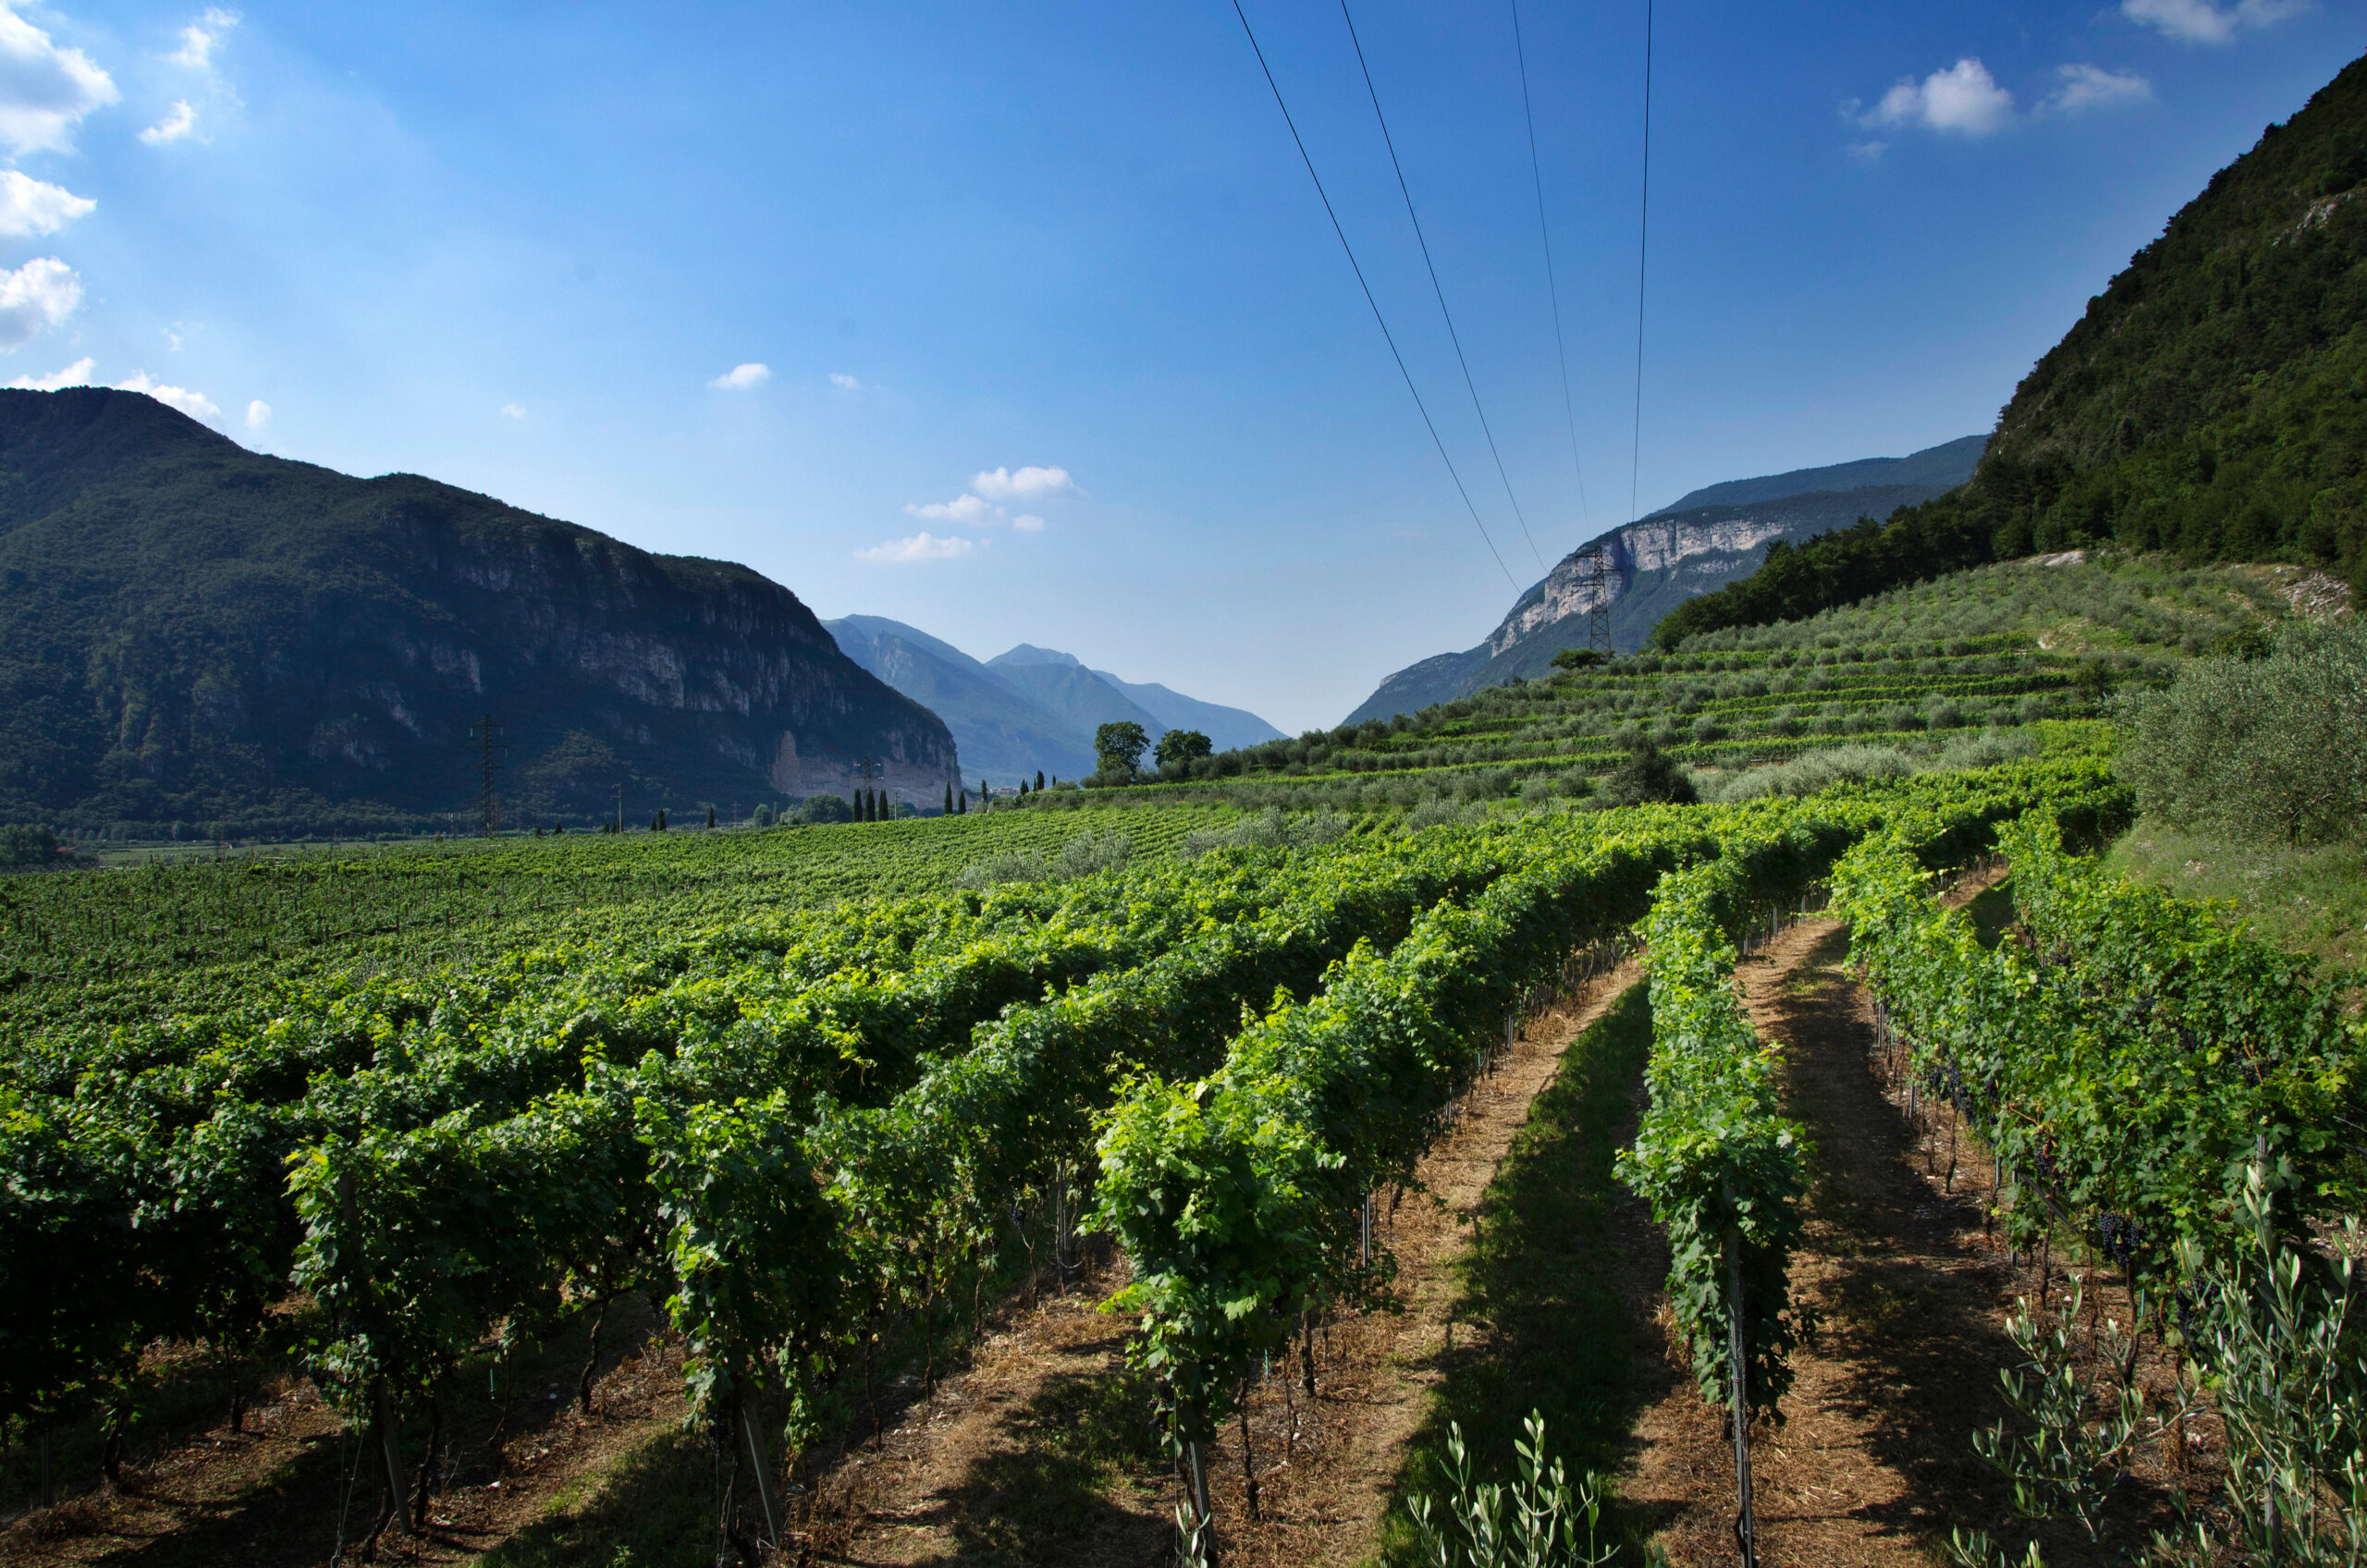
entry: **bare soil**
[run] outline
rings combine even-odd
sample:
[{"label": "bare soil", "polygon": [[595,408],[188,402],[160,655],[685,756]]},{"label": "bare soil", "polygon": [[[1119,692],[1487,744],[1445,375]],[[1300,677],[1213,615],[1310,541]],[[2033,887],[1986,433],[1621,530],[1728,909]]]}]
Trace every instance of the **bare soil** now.
[{"label": "bare soil", "polygon": [[[126,1463],[123,1486],[86,1491],[49,1508],[30,1510],[0,1525],[0,1566],[20,1568],[92,1564],[118,1568],[235,1563],[261,1568],[314,1568],[337,1557],[341,1537],[350,1562],[378,1517],[383,1489],[367,1464],[357,1464],[357,1433],[306,1379],[282,1378],[246,1414],[243,1431],[232,1432],[226,1417],[181,1429]],[[522,1373],[506,1415],[490,1398],[459,1401],[448,1416],[451,1445],[426,1526],[413,1537],[388,1530],[375,1547],[376,1561],[425,1564],[467,1562],[597,1480],[620,1456],[639,1451],[680,1423],[680,1349],[651,1336],[655,1316],[637,1301],[611,1312],[590,1415],[574,1403],[575,1376],[586,1348],[583,1333],[570,1335]],[[423,1433],[411,1433],[405,1458],[413,1466],[423,1459]]]}]

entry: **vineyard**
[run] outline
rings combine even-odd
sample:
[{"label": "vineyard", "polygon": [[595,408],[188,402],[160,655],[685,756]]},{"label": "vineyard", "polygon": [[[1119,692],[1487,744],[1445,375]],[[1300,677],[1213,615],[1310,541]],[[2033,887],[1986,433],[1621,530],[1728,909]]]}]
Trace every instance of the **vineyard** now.
[{"label": "vineyard", "polygon": [[[1178,1477],[1180,1551],[1214,1562],[1260,1505],[1252,1408],[1275,1374],[1316,1395],[1318,1336],[1395,1300],[1391,1217],[1526,1029],[1640,944],[1653,1037],[1640,1124],[1617,1170],[1668,1240],[1667,1301],[1702,1402],[1732,1411],[1738,1505],[1749,1528],[1749,1435],[1780,1417],[1815,1313],[1791,1284],[1818,1151],[1784,1102],[1783,1059],[1737,1003],[1736,964],[1830,892],[1882,1011],[1883,1069],[1952,1109],[1994,1168],[1994,1227],[2017,1254],[2108,1258],[2140,1320],[2238,1324],[2237,1256],[2256,1243],[2277,1260],[2357,1207],[2361,1025],[2341,982],[2067,853],[2125,826],[2130,802],[2096,753],[2072,744],[2043,757],[1722,804],[1490,814],[1427,827],[1385,813],[1299,825],[1205,806],[1013,812],[898,824],[508,842],[367,855],[229,859],[4,883],[13,970],[0,1041],[0,1471],[43,1501],[67,1451],[91,1453],[111,1485],[167,1380],[157,1347],[227,1369],[234,1414],[262,1366],[298,1367],[344,1417],[343,1550],[430,1528],[461,1408],[558,1341],[586,1344],[585,1406],[607,1325],[646,1296],[680,1353],[680,1405],[713,1447],[708,1555],[802,1550],[800,1459],[881,1433],[880,1381],[939,1376],[1044,1262],[1111,1247],[1132,1371]],[[2018,937],[1998,944],[1930,896],[1933,873],[2001,853],[2013,868]],[[2283,1529],[2304,1546],[2324,1535],[2309,1479],[2280,1479]],[[2240,1527],[2252,1475],[2231,1449],[2222,1531]],[[1211,1480],[1211,1454],[1235,1450],[1245,1490]]]}]

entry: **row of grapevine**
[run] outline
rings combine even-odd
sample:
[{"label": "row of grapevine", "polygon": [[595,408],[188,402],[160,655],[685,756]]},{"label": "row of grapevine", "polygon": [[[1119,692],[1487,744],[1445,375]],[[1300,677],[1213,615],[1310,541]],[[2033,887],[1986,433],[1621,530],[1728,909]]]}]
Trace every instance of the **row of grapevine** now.
[{"label": "row of grapevine", "polygon": [[[1656,997],[1681,1013],[1690,993],[1731,1002],[1732,948],[1686,935],[1797,893],[1849,840],[1902,811],[1944,813],[1923,832],[1935,854],[1967,850],[1993,821],[2044,799],[2074,811],[2113,810],[2118,792],[2091,766],[2010,769],[1971,784],[1925,781],[1815,802],[1644,815],[1625,832],[1564,840],[1466,906],[1435,908],[1388,954],[1359,949],[1331,972],[1319,997],[1277,1007],[1237,1036],[1218,1071],[1198,1080],[1139,1079],[1110,1110],[1102,1138],[1097,1224],[1121,1239],[1134,1272],[1120,1304],[1140,1314],[1137,1356],[1158,1380],[1170,1433],[1194,1486],[1186,1549],[1204,1544],[1209,1521],[1200,1449],[1242,1398],[1249,1367],[1283,1346],[1307,1314],[1361,1294],[1387,1274],[1361,1219],[1376,1188],[1405,1181],[1519,1002],[1553,980],[1573,950],[1613,939],[1642,915],[1657,878],[1665,899],[1653,929]],[[1742,1105],[1711,1106],[1723,1066],[1711,1059],[1738,1046],[1706,999],[1676,1023],[1684,1046],[1654,1072],[1666,1113],[1636,1170],[1659,1199],[1689,1212],[1729,1174],[1748,1183],[1754,1242],[1780,1279],[1782,1227],[1797,1182],[1794,1142],[1770,1122],[1763,1074],[1750,1072]],[[1703,1207],[1691,1244],[1717,1245],[1718,1227]],[[1761,1333],[1761,1354],[1780,1364],[1781,1334]],[[1678,1271],[1686,1291],[1700,1295],[1688,1257]],[[1717,855],[1710,868],[1681,873],[1677,867]],[[1672,1093],[1690,1070],[1697,1094]]]},{"label": "row of grapevine", "polygon": [[[1364,851],[1296,857],[1233,851],[1194,867],[1109,879],[1099,964],[1078,962],[1073,932],[1051,930],[1017,962],[1008,941],[943,940],[937,962],[874,972],[904,935],[931,946],[915,913],[842,940],[860,962],[816,981],[814,942],[784,951],[744,927],[716,934],[692,953],[533,952],[432,986],[369,985],[271,1017],[179,1021],[168,1039],[79,1065],[66,1092],[0,1083],[9,1166],[0,1210],[0,1411],[49,1420],[89,1400],[119,1400],[141,1347],[160,1336],[245,1343],[268,1305],[293,1284],[328,1315],[321,1373],[355,1405],[383,1413],[430,1397],[471,1347],[497,1333],[534,1332],[621,1291],[671,1274],[676,1316],[693,1343],[695,1395],[726,1399],[791,1347],[833,1344],[886,1312],[930,1309],[963,1258],[993,1243],[1012,1207],[1055,1188],[1089,1142],[1091,1109],[1122,1061],[1185,1071],[1279,987],[1304,992],[1357,940],[1392,942],[1426,904],[1479,889],[1521,858],[1515,836],[1458,832]],[[958,935],[992,912],[997,895],[948,895],[940,913]]]},{"label": "row of grapevine", "polygon": [[2347,1014],[2338,981],[2314,977],[2308,963],[2221,925],[2207,908],[2115,878],[2066,851],[2058,826],[2037,813],[2001,835],[2027,937],[1985,949],[1968,915],[1935,904],[1926,872],[1895,839],[1869,839],[1836,868],[1834,910],[1854,925],[1854,948],[1921,1089],[1945,1098],[1994,1153],[2008,1236],[2029,1247],[2067,1224],[2125,1267],[2131,1284],[2176,1285],[2181,1240],[2220,1255],[2238,1240],[2237,1188],[2246,1163],[2263,1155],[2294,1194],[2287,1218],[2355,1210],[2361,1195],[2355,1139],[2367,1077],[2367,1023]]}]

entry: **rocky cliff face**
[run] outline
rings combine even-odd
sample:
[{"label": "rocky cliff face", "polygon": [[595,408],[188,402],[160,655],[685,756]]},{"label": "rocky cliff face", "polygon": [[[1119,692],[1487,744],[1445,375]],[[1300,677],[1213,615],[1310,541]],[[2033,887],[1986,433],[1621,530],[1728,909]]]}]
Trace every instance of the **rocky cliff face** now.
[{"label": "rocky cliff face", "polygon": [[793,593],[734,564],[652,555],[604,535],[410,475],[362,480],[251,453],[136,393],[0,393],[0,815],[102,820],[411,826],[473,809],[479,787],[470,729],[490,713],[508,746],[498,787],[513,817],[600,818],[622,806],[630,820],[850,790],[867,758],[883,763],[889,792],[916,805],[937,805],[960,766],[945,726],[850,661]]},{"label": "rocky cliff face", "polygon": [[1642,645],[1653,624],[1676,605],[1756,570],[1768,544],[1778,537],[1797,541],[1942,494],[1969,474],[1982,448],[1982,437],[1969,437],[1902,459],[1879,459],[1714,485],[1681,499],[1676,506],[1608,533],[1563,558],[1543,580],[1526,591],[1485,643],[1462,653],[1435,655],[1391,675],[1345,721],[1352,723],[1417,710],[1515,677],[1535,678],[1551,672],[1551,657],[1567,644],[1585,645],[1588,617],[1600,590],[1580,578],[1582,552],[1600,543],[1613,570],[1609,594],[1613,647],[1626,653]]}]

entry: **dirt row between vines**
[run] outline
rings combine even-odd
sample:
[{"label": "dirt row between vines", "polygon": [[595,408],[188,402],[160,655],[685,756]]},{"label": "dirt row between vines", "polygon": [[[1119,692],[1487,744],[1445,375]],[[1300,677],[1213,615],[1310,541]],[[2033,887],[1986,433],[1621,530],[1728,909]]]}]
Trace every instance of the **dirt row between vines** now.
[{"label": "dirt row between vines", "polygon": [[[1111,1266],[1086,1287],[996,1335],[862,1466],[865,1522],[825,1560],[861,1564],[1034,1563],[1070,1568],[1145,1568],[1171,1553],[1178,1491],[1122,1367],[1131,1321],[1095,1307],[1123,1282],[1122,1266]],[[1443,1352],[1485,1344],[1486,1327],[1450,1323],[1460,1290],[1454,1267],[1481,1196],[1570,1044],[1605,1014],[1640,974],[1630,961],[1539,1019],[1524,1033],[1504,1062],[1470,1094],[1455,1128],[1420,1163],[1418,1190],[1380,1216],[1380,1238],[1397,1258],[1396,1309],[1336,1319],[1317,1337],[1317,1393],[1310,1401],[1278,1364],[1249,1399],[1250,1450],[1260,1493],[1260,1517],[1247,1520],[1240,1429],[1231,1422],[1208,1460],[1227,1568],[1356,1562],[1370,1555],[1410,1438],[1423,1418]],[[1112,1406],[1131,1401],[1132,1431],[1110,1432]]]},{"label": "dirt row between vines", "polygon": [[[1953,1527],[1981,1527],[2023,1539],[2031,1528],[2012,1519],[2005,1483],[1976,1458],[1971,1438],[2005,1415],[1997,1373],[2017,1358],[2004,1326],[2018,1297],[2042,1298],[2038,1273],[1989,1235],[1983,1219],[1995,1197],[1987,1161],[1944,1104],[1920,1103],[1911,1116],[1905,1088],[1881,1072],[1872,1000],[1846,966],[1847,929],[1837,921],[1800,920],[1738,968],[1748,1010],[1761,1035],[1783,1048],[1783,1101],[1816,1146],[1804,1236],[1791,1268],[1793,1296],[1819,1318],[1812,1339],[1797,1352],[1784,1420],[1752,1427],[1758,1546],[1768,1568],[1932,1562]],[[1734,1455],[1720,1413],[1703,1403],[1687,1375],[1646,1411],[1619,1493],[1676,1564],[1730,1563],[1735,1556]],[[2084,1544],[2051,1527],[2040,1530],[2050,1562],[2085,1562]],[[2130,1321],[2128,1299],[2108,1270],[2088,1303]],[[1966,904],[2004,878],[1996,869],[1960,881],[1947,901]],[[2055,1260],[2045,1299],[2062,1302],[2068,1257]],[[1662,1312],[1670,1357],[1682,1365],[1673,1323]]]}]

